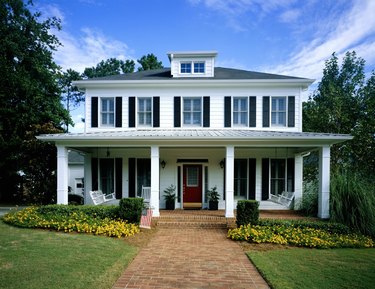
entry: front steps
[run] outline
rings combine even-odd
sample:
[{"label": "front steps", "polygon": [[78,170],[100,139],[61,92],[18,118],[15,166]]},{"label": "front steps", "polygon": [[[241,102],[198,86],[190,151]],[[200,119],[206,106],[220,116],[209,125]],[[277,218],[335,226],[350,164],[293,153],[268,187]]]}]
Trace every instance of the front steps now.
[{"label": "front steps", "polygon": [[225,218],[223,214],[219,211],[210,211],[204,210],[200,211],[178,210],[173,211],[160,211],[160,217],[156,218],[153,218],[153,223],[156,227],[161,228],[193,228],[216,229],[227,229],[230,222],[230,219]]}]

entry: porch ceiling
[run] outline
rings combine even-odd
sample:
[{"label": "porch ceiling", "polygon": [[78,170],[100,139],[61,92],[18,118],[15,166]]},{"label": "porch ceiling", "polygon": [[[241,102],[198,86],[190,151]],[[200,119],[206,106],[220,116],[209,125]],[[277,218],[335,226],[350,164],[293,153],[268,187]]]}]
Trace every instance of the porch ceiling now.
[{"label": "porch ceiling", "polygon": [[299,147],[303,148],[330,145],[352,139],[351,135],[317,133],[295,132],[267,131],[247,130],[225,129],[220,130],[206,129],[141,129],[133,130],[95,132],[87,133],[51,134],[38,136],[37,138],[43,141],[53,142],[58,145],[93,147],[103,146],[114,147],[148,147],[151,145],[157,145],[169,147],[214,146],[214,147],[232,145],[240,147]]}]

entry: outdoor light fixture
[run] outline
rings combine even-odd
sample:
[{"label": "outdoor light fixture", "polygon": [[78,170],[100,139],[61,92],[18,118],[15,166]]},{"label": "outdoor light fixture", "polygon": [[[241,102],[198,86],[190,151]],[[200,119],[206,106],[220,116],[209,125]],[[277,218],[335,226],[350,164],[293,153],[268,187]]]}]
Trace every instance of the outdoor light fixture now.
[{"label": "outdoor light fixture", "polygon": [[219,164],[222,169],[224,168],[225,164],[225,160],[223,160],[225,159],[221,160]]},{"label": "outdoor light fixture", "polygon": [[110,157],[110,152],[108,147],[107,149],[106,156],[109,157]]},{"label": "outdoor light fixture", "polygon": [[163,160],[162,159],[161,165],[162,169],[164,169],[166,165],[166,162]]}]

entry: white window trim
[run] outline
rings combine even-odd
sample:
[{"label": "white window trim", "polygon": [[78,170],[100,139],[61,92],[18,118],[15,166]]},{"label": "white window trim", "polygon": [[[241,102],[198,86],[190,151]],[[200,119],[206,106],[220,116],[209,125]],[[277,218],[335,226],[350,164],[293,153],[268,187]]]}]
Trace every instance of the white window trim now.
[{"label": "white window trim", "polygon": [[[248,97],[244,96],[233,96],[232,98],[231,109],[232,109],[231,113],[232,127],[248,127],[249,125],[249,101]],[[247,104],[247,108],[246,113],[247,113],[246,124],[235,124],[234,121],[234,99],[246,99]]]},{"label": "white window trim", "polygon": [[[136,119],[137,127],[153,127],[153,97],[150,97],[147,96],[143,97],[137,97],[136,100]],[[151,101],[151,121],[149,125],[147,124],[140,124],[139,121],[139,99],[150,99]]]},{"label": "white window trim", "polygon": [[[100,97],[100,106],[99,113],[100,123],[100,127],[106,128],[110,128],[115,127],[116,117],[116,104],[115,97]],[[113,114],[114,116],[113,120],[113,124],[103,124],[103,118],[102,113],[103,115],[102,106],[102,102],[103,100],[107,100],[112,98],[114,106]],[[104,112],[108,114],[110,112]]]},{"label": "white window trim", "polygon": [[[182,104],[181,115],[181,122],[183,127],[203,127],[203,97],[199,96],[184,96],[186,97],[182,97],[181,106]],[[184,119],[184,100],[186,99],[200,99],[200,123],[199,125],[195,124],[185,124]]]},{"label": "white window trim", "polygon": [[[270,123],[270,127],[286,128],[287,127],[288,117],[288,97],[286,96],[271,96],[270,99],[270,105],[269,109],[270,113],[269,112]],[[274,99],[275,98],[284,98],[285,100],[285,123],[284,125],[278,124],[273,124],[272,121],[272,111],[273,113],[272,106],[272,99]],[[276,111],[279,113],[282,111]]]}]

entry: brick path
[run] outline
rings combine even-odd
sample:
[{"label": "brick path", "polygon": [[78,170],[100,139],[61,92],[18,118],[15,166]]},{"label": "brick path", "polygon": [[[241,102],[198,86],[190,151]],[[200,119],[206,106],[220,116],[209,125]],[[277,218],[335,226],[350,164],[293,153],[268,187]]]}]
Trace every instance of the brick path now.
[{"label": "brick path", "polygon": [[133,261],[123,273],[112,289],[133,288],[270,288],[248,259],[238,244],[226,238],[226,230],[220,229],[183,228],[159,228],[147,246],[143,248]]}]

